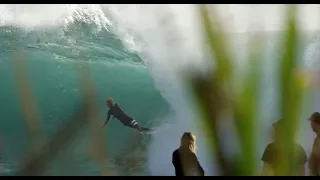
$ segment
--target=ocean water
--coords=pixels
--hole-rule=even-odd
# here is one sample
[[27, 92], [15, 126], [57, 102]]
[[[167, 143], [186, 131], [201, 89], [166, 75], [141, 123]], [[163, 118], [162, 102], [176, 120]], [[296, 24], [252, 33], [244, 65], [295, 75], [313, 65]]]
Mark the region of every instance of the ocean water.
[[[17, 87], [12, 69], [12, 60], [17, 48], [21, 48], [21, 52], [27, 64], [28, 73], [33, 90], [41, 116], [46, 137], [50, 138], [64, 120], [71, 117], [82, 101], [82, 95], [79, 90], [79, 78], [75, 67], [76, 63], [82, 61], [90, 67], [92, 79], [95, 87], [97, 101], [100, 112], [101, 124], [106, 117], [106, 109], [105, 102], [107, 98], [112, 97], [119, 103], [126, 113], [135, 118], [142, 125], [155, 126], [168, 111], [168, 104], [161, 95], [159, 90], [155, 86], [151, 74], [137, 53], [127, 49], [118, 37], [107, 29], [112, 27], [104, 21], [105, 28], [100, 29], [95, 21], [88, 22], [75, 20], [58, 27], [26, 29], [21, 26], [15, 25], [1, 26], [0, 30], [1, 48], [1, 77], [2, 87], [0, 91], [2, 103], [1, 102], [0, 128], [3, 141], [4, 154], [2, 158], [0, 175], [11, 175], [15, 173], [28, 145], [28, 140], [19, 103]], [[84, 131], [67, 150], [52, 166], [48, 173], [52, 175], [99, 175], [98, 167], [93, 163], [88, 154], [89, 150], [86, 146], [89, 141]], [[108, 152], [110, 164], [120, 164], [125, 169], [125, 161], [130, 161], [122, 153], [135, 153], [136, 149], [146, 146], [150, 138], [146, 137], [136, 139], [132, 139], [133, 130], [125, 127], [118, 121], [114, 120], [105, 128], [108, 145]], [[137, 158], [142, 164], [140, 170], [135, 170], [135, 174], [146, 174], [146, 159], [142, 156]], [[121, 175], [131, 174], [131, 172], [119, 169]], [[128, 146], [130, 141], [137, 141], [133, 147]], [[145, 150], [139, 154], [146, 154]]]
[[[172, 151], [179, 146], [179, 139], [184, 131], [194, 131], [198, 138], [198, 153], [199, 159], [207, 175], [214, 175], [218, 174], [207, 147], [201, 127], [197, 122], [197, 112], [187, 88], [179, 74], [183, 68], [191, 66], [195, 69], [207, 70], [203, 54], [194, 6], [186, 5], [173, 8], [169, 6], [117, 5], [0, 5], [0, 76], [2, 87], [0, 91], [0, 131], [3, 142], [3, 155], [0, 162], [0, 175], [14, 175], [19, 168], [19, 164], [28, 147], [28, 138], [24, 124], [12, 67], [12, 58], [19, 48], [27, 65], [30, 80], [37, 102], [46, 136], [50, 138], [64, 120], [72, 116], [82, 100], [81, 96], [78, 76], [74, 65], [81, 62], [89, 66], [94, 86], [102, 124], [106, 116], [105, 100], [109, 97], [113, 97], [129, 115], [133, 117], [143, 126], [158, 128], [158, 132], [152, 136], [139, 136], [116, 120], [110, 122], [104, 132], [107, 142], [108, 157], [107, 161], [110, 168], [115, 168], [119, 175], [173, 175], [174, 171], [171, 162]], [[270, 138], [271, 123], [277, 118], [276, 111], [274, 69], [273, 63], [279, 54], [279, 33], [269, 33], [265, 44], [267, 49], [264, 55], [264, 74], [262, 98], [259, 140], [257, 150], [257, 162]], [[60, 154], [50, 166], [45, 174], [50, 175], [100, 175], [98, 164], [90, 158], [88, 145], [90, 141], [86, 127], [62, 154]], [[317, 59], [316, 32], [303, 34], [303, 41], [299, 50], [301, 59]], [[236, 57], [239, 67], [243, 67], [248, 34], [233, 34], [228, 37], [233, 42], [232, 51]], [[306, 122], [302, 121], [302, 132], [298, 139], [309, 153], [312, 142], [312, 135]], [[309, 103], [310, 96], [302, 116], [306, 116], [320, 106], [317, 102]], [[226, 129], [226, 137], [233, 136], [232, 130]], [[231, 139], [226, 144], [232, 148], [235, 141]]]

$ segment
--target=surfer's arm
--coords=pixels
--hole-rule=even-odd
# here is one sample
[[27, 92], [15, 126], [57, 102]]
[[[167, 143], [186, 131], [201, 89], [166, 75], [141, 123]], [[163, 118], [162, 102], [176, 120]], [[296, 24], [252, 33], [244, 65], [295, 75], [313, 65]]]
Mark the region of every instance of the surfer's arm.
[[107, 123], [110, 121], [108, 120], [107, 119], [101, 127], [102, 128], [107, 125]]
[[110, 111], [109, 111], [106, 119], [104, 123], [101, 128], [102, 128], [107, 125], [110, 119], [111, 115]]

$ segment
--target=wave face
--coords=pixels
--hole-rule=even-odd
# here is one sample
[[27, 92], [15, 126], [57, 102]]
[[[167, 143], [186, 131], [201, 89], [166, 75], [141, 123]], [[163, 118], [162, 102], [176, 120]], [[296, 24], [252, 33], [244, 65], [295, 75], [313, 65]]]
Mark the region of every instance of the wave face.
[[[158, 120], [167, 113], [169, 106], [154, 85], [151, 74], [137, 53], [125, 47], [120, 38], [113, 32], [111, 23], [104, 14], [99, 6], [43, 6], [43, 12], [32, 13], [34, 8], [39, 9], [39, 7], [24, 5], [11, 6], [1, 5], [1, 9], [5, 9], [7, 14], [1, 16], [0, 38], [1, 54], [0, 65], [2, 87], [0, 91], [2, 113], [0, 115], [0, 130], [4, 140], [4, 153], [0, 175], [9, 175], [15, 172], [18, 165], [27, 148], [28, 141], [23, 120], [12, 69], [11, 59], [19, 46], [27, 63], [30, 79], [38, 105], [46, 134], [49, 138], [55, 132], [64, 119], [71, 117], [81, 101], [79, 81], [75, 67], [75, 63], [82, 62], [89, 65], [101, 114], [100, 115], [101, 121], [106, 118], [105, 100], [112, 96], [130, 116], [134, 117], [141, 125], [155, 126]], [[132, 147], [126, 147], [132, 135], [132, 130], [121, 125], [118, 121], [113, 120], [108, 126], [105, 133], [108, 143], [109, 162], [118, 168], [119, 174], [146, 174], [146, 151], [141, 150], [141, 147], [145, 147], [149, 141], [148, 137], [136, 140], [139, 143]], [[77, 138], [63, 155], [52, 166], [48, 174], [85, 175], [98, 175], [100, 169], [90, 159], [88, 154], [89, 150], [86, 146], [89, 142], [85, 131], [83, 137]], [[126, 163], [130, 157], [126, 158], [130, 154], [140, 151], [140, 166], [131, 171], [126, 170]], [[45, 23], [50, 21], [50, 17], [44, 17], [46, 10], [52, 10], [51, 15], [62, 9], [60, 16], [56, 16], [53, 23]], [[28, 18], [25, 20], [16, 20], [20, 18]], [[32, 23], [42, 21], [43, 23]]]
[[[4, 154], [0, 163], [0, 175], [11, 175], [15, 173], [28, 145], [26, 134], [12, 69], [11, 59], [19, 47], [27, 63], [32, 86], [37, 100], [46, 134], [50, 138], [65, 118], [71, 117], [81, 101], [75, 63], [79, 62], [86, 63], [90, 68], [99, 106], [101, 121], [106, 118], [105, 99], [111, 96], [119, 103], [126, 112], [137, 120], [139, 124], [159, 128], [158, 132], [152, 136], [138, 137], [133, 135], [133, 130], [122, 126], [118, 121], [113, 121], [107, 126], [105, 134], [107, 138], [108, 160], [110, 167], [115, 167], [119, 175], [173, 175], [174, 171], [171, 162], [171, 154], [179, 145], [179, 139], [184, 131], [192, 131], [197, 134], [199, 159], [207, 175], [218, 174], [209, 155], [201, 128], [193, 121], [197, 119], [191, 97], [178, 73], [187, 65], [195, 69], [206, 70], [202, 50], [198, 22], [193, 5], [19, 5], [0, 5], [0, 68], [2, 88], [0, 90], [0, 132], [3, 139]], [[52, 175], [99, 175], [99, 168], [89, 155], [87, 130], [85, 130], [51, 165], [47, 174]], [[262, 112], [257, 157], [261, 155], [270, 135], [271, 121], [276, 118], [276, 102], [270, 100], [275, 96], [274, 88], [273, 71], [274, 67], [267, 63], [264, 84]], [[240, 66], [246, 49], [246, 34], [229, 37], [234, 43], [235, 53]], [[266, 44], [268, 50], [265, 56], [265, 62], [271, 62], [279, 52], [276, 48], [278, 36], [272, 35]], [[306, 122], [302, 125], [309, 134], [304, 134], [301, 139], [308, 137], [311, 141], [301, 141], [308, 152], [312, 143]], [[225, 141], [232, 151], [236, 151], [233, 141]], [[227, 129], [225, 136], [233, 136], [233, 132]], [[316, 103], [315, 108], [320, 107]]]

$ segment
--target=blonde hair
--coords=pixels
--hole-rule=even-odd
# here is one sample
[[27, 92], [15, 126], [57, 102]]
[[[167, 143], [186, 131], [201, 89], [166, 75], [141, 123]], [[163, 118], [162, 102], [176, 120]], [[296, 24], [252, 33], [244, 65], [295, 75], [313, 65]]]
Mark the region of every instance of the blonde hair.
[[113, 104], [114, 102], [113, 98], [111, 97], [105, 102]]
[[181, 140], [181, 145], [180, 145], [182, 149], [188, 150], [194, 153], [196, 153], [196, 137], [193, 133], [189, 132], [185, 132], [182, 137]]
[[183, 170], [184, 176], [201, 176], [200, 169], [199, 171], [198, 165], [198, 161], [196, 155], [196, 137], [193, 133], [189, 132], [186, 132], [182, 135], [181, 140], [181, 144], [179, 149], [179, 153], [182, 166]]

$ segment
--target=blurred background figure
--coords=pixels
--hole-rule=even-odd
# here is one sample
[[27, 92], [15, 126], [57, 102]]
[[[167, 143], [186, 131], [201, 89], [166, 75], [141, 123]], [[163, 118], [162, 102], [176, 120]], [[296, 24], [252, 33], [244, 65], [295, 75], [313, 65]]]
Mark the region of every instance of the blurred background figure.
[[189, 132], [185, 132], [182, 137], [181, 139], [181, 143], [180, 147], [173, 152], [172, 160], [173, 166], [174, 164], [175, 172], [176, 176], [204, 176], [204, 172], [197, 158], [196, 153], [196, 139], [195, 135]]
[[[272, 143], [268, 144], [265, 150], [261, 159], [263, 162], [262, 176], [274, 176], [277, 171], [276, 167], [277, 168], [282, 168], [276, 165], [280, 164], [279, 163], [279, 147], [281, 147], [282, 143], [280, 139], [282, 135], [281, 135], [283, 128], [283, 119], [280, 120], [273, 124], [274, 130], [274, 140]], [[292, 164], [293, 168], [293, 175], [304, 176], [305, 176], [305, 164], [306, 164], [308, 160], [306, 154], [306, 153], [302, 146], [293, 142], [291, 142], [294, 143], [294, 147], [293, 145], [294, 154], [294, 164]]]
[[320, 137], [319, 139], [320, 131], [320, 113], [318, 112], [314, 112], [309, 119], [311, 122], [311, 126], [312, 130], [316, 133], [316, 137], [313, 144], [311, 155], [310, 154], [309, 167], [310, 175], [313, 176], [319, 176], [319, 167], [320, 160], [319, 162], [320, 154]]

